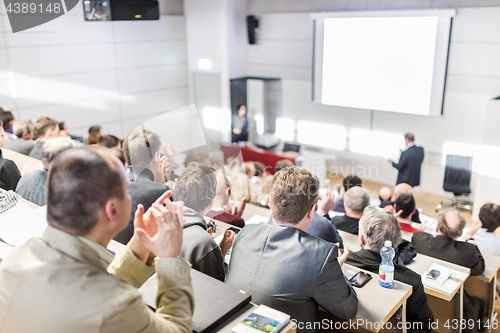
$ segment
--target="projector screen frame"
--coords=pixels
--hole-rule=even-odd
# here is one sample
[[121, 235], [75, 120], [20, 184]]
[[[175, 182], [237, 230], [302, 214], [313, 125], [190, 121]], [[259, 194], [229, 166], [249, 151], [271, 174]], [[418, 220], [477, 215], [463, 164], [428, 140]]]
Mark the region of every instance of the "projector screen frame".
[[[343, 106], [338, 106], [322, 103], [323, 64], [324, 44], [324, 23], [326, 18], [342, 18], [397, 17], [438, 17], [438, 27], [436, 43], [435, 69], [433, 75], [433, 97], [430, 108], [429, 114], [397, 113], [404, 115], [432, 117], [443, 117], [444, 101], [446, 87], [452, 24], [457, 11], [454, 9], [433, 9], [431, 10], [406, 10], [384, 11], [363, 11], [341, 12], [333, 12], [311, 13], [310, 17], [313, 23], [312, 92], [312, 101], [318, 104], [348, 109], [351, 107]], [[398, 113], [390, 110], [367, 109], [372, 111]]]

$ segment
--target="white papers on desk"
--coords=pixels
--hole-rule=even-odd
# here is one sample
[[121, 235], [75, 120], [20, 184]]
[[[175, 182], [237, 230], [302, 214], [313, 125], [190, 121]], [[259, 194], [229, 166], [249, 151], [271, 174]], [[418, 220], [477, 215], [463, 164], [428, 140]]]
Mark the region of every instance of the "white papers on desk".
[[33, 237], [40, 237], [47, 227], [46, 214], [46, 206], [35, 209], [32, 208], [23, 203], [20, 203], [0, 215], [0, 238], [6, 243], [16, 247], [24, 244], [28, 240]]
[[269, 221], [269, 217], [261, 216], [263, 215], [256, 214], [251, 218], [245, 221], [245, 225], [251, 224], [255, 224], [266, 223]]
[[[441, 265], [434, 263], [422, 276], [422, 282], [425, 287], [433, 289], [446, 294], [450, 296], [468, 276], [468, 274], [451, 269], [445, 267]], [[440, 276], [435, 280], [433, 280], [427, 277], [427, 273], [433, 269], [440, 272]]]

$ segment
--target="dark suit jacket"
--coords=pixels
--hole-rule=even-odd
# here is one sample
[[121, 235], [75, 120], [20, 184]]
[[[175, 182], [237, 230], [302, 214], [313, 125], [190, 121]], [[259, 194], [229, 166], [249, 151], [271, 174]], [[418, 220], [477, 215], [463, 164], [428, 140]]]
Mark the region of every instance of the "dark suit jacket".
[[[230, 285], [251, 295], [253, 303], [266, 305], [284, 312], [299, 322], [312, 323], [317, 320], [318, 305], [335, 317], [342, 320], [352, 319], [356, 315], [358, 300], [355, 292], [343, 274], [337, 260], [338, 248], [334, 244], [326, 242], [297, 229], [276, 224], [261, 224], [248, 225], [239, 232], [234, 243], [226, 281]], [[311, 332], [314, 330], [302, 330], [302, 332]]]
[[143, 204], [145, 212], [165, 191], [170, 190], [170, 187], [163, 183], [155, 182], [153, 173], [148, 169], [144, 168], [132, 167], [128, 171], [130, 182], [129, 192], [132, 202], [132, 206], [130, 219], [127, 227], [115, 236], [115, 240], [123, 244], [127, 244], [133, 236], [134, 230], [134, 226], [133, 224], [135, 216], [135, 212], [139, 204]]
[[337, 229], [353, 234], [358, 235], [359, 229], [359, 219], [353, 218], [346, 215], [339, 215], [341, 216], [336, 216], [331, 219], [332, 223], [334, 224]]
[[198, 213], [192, 209], [188, 208], [188, 212], [183, 217], [187, 220], [184, 224], [183, 241], [181, 252], [182, 257], [192, 264], [192, 268], [221, 281], [225, 281], [227, 266], [224, 261], [222, 251], [212, 236], [207, 231], [208, 227], [203, 217]]
[[0, 148], [0, 188], [1, 188], [7, 191], [11, 190], [14, 191], [21, 177], [20, 171], [14, 162], [10, 160], [2, 158], [2, 151]]
[[420, 179], [421, 167], [424, 157], [424, 149], [421, 147], [413, 145], [401, 153], [401, 155], [398, 163], [392, 162], [392, 166], [399, 170], [396, 184], [406, 183], [412, 186], [416, 186], [420, 185]]
[[[412, 241], [418, 253], [424, 254], [436, 258], [443, 260], [462, 266], [467, 267], [471, 269], [471, 275], [481, 275], [484, 271], [485, 265], [484, 260], [477, 246], [473, 244], [454, 240], [445, 236], [436, 236], [420, 231], [413, 233]], [[464, 290], [464, 318], [467, 322], [472, 319], [475, 327], [471, 329], [468, 325], [463, 332], [470, 333], [478, 331], [477, 321], [483, 317], [484, 313], [484, 301], [476, 297], [470, 296]]]
[[[339, 247], [343, 250], [343, 241], [336, 228], [331, 221], [329, 215], [321, 216], [315, 212], [314, 213], [313, 218], [309, 226], [305, 232], [311, 235], [322, 239], [328, 242], [333, 243], [339, 243]], [[273, 216], [271, 215], [269, 219], [268, 224], [273, 224]]]
[[[427, 299], [423, 285], [421, 281], [421, 276], [410, 269], [403, 266], [395, 265], [394, 278], [396, 280], [411, 285], [413, 288], [412, 293], [408, 299], [407, 306], [407, 322], [420, 322], [425, 331], [431, 332], [430, 322], [431, 324], [433, 320], [433, 314], [427, 303]], [[346, 263], [370, 271], [374, 273], [378, 273], [381, 260], [380, 254], [364, 249], [362, 249], [356, 252], [350, 252]]]
[[460, 241], [456, 241], [446, 236], [434, 236], [428, 233], [420, 231], [413, 233], [412, 242], [418, 253], [426, 255], [456, 264], [462, 266], [467, 267], [471, 269], [471, 275], [481, 275], [484, 271], [485, 266], [484, 259], [476, 245]]

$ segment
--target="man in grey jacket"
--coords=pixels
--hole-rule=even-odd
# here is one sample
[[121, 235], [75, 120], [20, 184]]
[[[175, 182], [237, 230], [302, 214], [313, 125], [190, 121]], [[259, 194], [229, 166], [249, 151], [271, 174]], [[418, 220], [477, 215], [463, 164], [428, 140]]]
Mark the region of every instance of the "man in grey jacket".
[[34, 132], [34, 128], [33, 125], [29, 119], [23, 119], [19, 120], [15, 120], [13, 127], [13, 136], [5, 141], [4, 148], [21, 153], [21, 154], [28, 155], [35, 146], [35, 142], [32, 140]]
[[49, 166], [54, 158], [65, 150], [75, 147], [71, 139], [64, 137], [50, 138], [42, 147], [42, 157], [43, 169], [28, 173], [20, 179], [18, 185], [17, 183], [16, 192], [23, 198], [37, 205], [41, 206], [45, 205], [45, 201], [47, 184], [47, 177]]
[[341, 320], [353, 319], [357, 311], [357, 296], [342, 272], [341, 267], [349, 252], [346, 247], [344, 254], [340, 254], [337, 246], [310, 235], [305, 232], [310, 224], [314, 214], [319, 185], [317, 178], [301, 167], [288, 167], [278, 172], [274, 177], [270, 202], [274, 220], [273, 224], [263, 224], [248, 225], [239, 232], [234, 243], [226, 283], [251, 295], [253, 303], [266, 305], [289, 314], [295, 322], [299, 332], [312, 332], [321, 326], [316, 322], [319, 305], [333, 316]]
[[212, 231], [208, 226], [204, 218], [205, 214], [211, 210], [215, 198], [217, 183], [215, 171], [212, 167], [201, 165], [196, 162], [191, 162], [183, 171], [177, 180], [174, 189], [174, 196], [177, 201], [183, 201], [188, 210], [184, 215], [186, 220], [184, 224], [184, 228], [182, 252], [182, 256], [191, 263], [192, 268], [219, 280], [224, 281], [227, 267], [224, 261], [224, 257], [232, 246], [235, 233], [229, 230], [226, 231], [220, 244], [218, 245], [211, 235]]

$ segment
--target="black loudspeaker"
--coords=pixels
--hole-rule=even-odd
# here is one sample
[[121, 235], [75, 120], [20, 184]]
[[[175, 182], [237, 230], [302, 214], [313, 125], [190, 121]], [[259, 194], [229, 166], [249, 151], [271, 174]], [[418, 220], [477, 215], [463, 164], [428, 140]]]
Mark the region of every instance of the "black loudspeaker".
[[110, 0], [111, 6], [111, 16], [113, 21], [118, 20], [159, 20], [160, 15], [158, 1], [154, 0]]
[[256, 40], [255, 29], [258, 28], [258, 21], [254, 15], [248, 15], [247, 17], [246, 15], [247, 26], [248, 40], [249, 44], [256, 44]]

